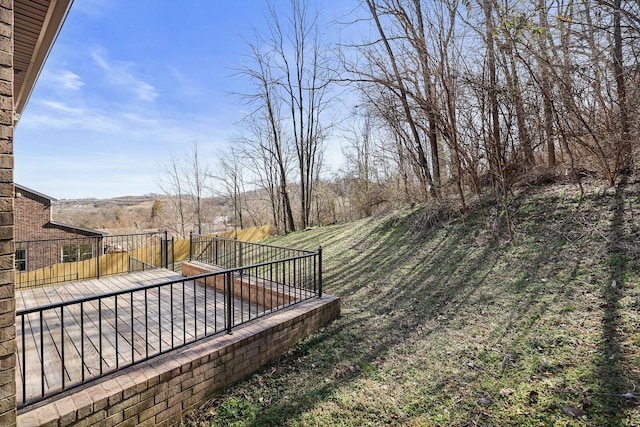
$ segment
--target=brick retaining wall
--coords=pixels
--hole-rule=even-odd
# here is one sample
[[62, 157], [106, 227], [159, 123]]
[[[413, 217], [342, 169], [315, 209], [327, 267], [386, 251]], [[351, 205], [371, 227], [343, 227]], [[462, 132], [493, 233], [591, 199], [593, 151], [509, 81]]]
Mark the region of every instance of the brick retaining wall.
[[[270, 283], [258, 278], [247, 276], [243, 278], [234, 273], [233, 278], [234, 285], [233, 288], [233, 296], [237, 298], [248, 300], [252, 303], [260, 305], [268, 310], [291, 304], [305, 291], [297, 289], [292, 292], [283, 286], [276, 283]], [[183, 277], [189, 277], [223, 270], [221, 268], [197, 261], [190, 261], [182, 263], [181, 270]], [[197, 279], [197, 282], [207, 286], [211, 286], [221, 292], [224, 292], [224, 275], [216, 275], [218, 276]]]
[[18, 426], [33, 426], [37, 425], [54, 426], [169, 426], [179, 422], [183, 414], [200, 406], [211, 396], [252, 373], [275, 358], [305, 336], [338, 317], [340, 312], [340, 299], [330, 296], [305, 301], [236, 328], [231, 335], [218, 335], [193, 344], [176, 351], [123, 370], [45, 401], [33, 408], [26, 408], [18, 414]]

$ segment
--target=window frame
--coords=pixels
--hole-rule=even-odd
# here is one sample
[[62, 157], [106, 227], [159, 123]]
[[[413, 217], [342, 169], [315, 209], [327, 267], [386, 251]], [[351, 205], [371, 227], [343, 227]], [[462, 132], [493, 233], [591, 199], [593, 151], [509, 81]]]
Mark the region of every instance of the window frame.
[[63, 263], [80, 262], [94, 258], [94, 246], [90, 243], [71, 243], [73, 244], [62, 245], [61, 250], [61, 262]]
[[[28, 249], [24, 248], [22, 249], [16, 249], [15, 252], [14, 265], [14, 269], [18, 272], [20, 272], [27, 271], [28, 267]], [[23, 256], [19, 257], [19, 253], [23, 253]], [[23, 268], [19, 268], [20, 265]]]

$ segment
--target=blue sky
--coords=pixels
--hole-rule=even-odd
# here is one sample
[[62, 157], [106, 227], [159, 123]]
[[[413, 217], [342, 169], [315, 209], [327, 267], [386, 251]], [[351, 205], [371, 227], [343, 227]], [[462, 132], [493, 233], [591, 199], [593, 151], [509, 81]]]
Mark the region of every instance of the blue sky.
[[[266, 2], [259, 0], [180, 0], [75, 0], [15, 132], [15, 182], [58, 199], [93, 197], [100, 198], [161, 192], [157, 184], [162, 166], [168, 162], [171, 153], [182, 153], [196, 140], [201, 152], [211, 165], [239, 131], [237, 123], [243, 116], [245, 108], [231, 92], [243, 92], [243, 81], [232, 75], [245, 61], [246, 40], [253, 40], [254, 30], [265, 26]], [[323, 22], [339, 19], [356, 6], [357, 0], [317, 0]], [[277, 8], [287, 9], [290, 0], [274, 0]], [[333, 140], [329, 153], [340, 153], [339, 144]]]

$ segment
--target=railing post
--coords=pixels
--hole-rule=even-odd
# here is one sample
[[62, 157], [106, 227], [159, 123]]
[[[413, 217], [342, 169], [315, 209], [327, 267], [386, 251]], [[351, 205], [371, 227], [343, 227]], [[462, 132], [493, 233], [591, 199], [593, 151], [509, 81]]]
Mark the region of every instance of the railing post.
[[103, 244], [102, 242], [103, 238], [97, 238], [96, 249], [98, 253], [96, 257], [96, 274], [98, 279], [100, 279], [100, 260], [103, 250], [102, 248]]
[[166, 229], [164, 232], [164, 243], [165, 241], [164, 248], [164, 268], [167, 269], [168, 269], [168, 242], [169, 244], [168, 238], [168, 234]]
[[214, 258], [215, 260], [214, 265], [218, 266], [219, 258], [219, 240], [217, 236], [214, 236]]
[[232, 267], [230, 268], [234, 268], [238, 266], [238, 256], [237, 243], [237, 239], [234, 239], [233, 248], [232, 246], [233, 252], [233, 260]]
[[233, 309], [232, 305], [233, 301], [232, 294], [233, 283], [232, 278], [232, 272], [226, 272], [224, 278], [225, 276], [225, 295], [226, 315], [227, 333], [230, 334], [232, 333]]
[[190, 231], [190, 235], [189, 239], [190, 243], [189, 244], [189, 260], [192, 261], [193, 251], [193, 231]]
[[319, 246], [318, 253], [318, 282], [319, 286], [318, 287], [318, 291], [319, 297], [322, 297], [322, 246]]
[[171, 261], [172, 266], [171, 270], [175, 271], [175, 238], [176, 237], [172, 236], [171, 245], [171, 257], [172, 263]]

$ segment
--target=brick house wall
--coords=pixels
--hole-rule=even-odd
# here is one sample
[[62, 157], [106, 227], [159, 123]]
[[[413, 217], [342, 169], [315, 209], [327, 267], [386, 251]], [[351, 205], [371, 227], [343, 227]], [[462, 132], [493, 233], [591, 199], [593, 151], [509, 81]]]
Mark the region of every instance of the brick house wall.
[[46, 229], [45, 225], [51, 221], [51, 199], [47, 198], [42, 195], [38, 194], [16, 184], [15, 189], [14, 214], [15, 214], [15, 241], [39, 240], [66, 236], [58, 235], [57, 230], [53, 229]]
[[52, 221], [52, 198], [23, 186], [15, 184], [15, 196], [14, 207], [15, 223], [16, 259], [20, 258], [18, 253], [21, 249], [26, 251], [26, 271], [31, 271], [60, 262], [62, 258], [63, 246], [74, 245], [91, 246], [93, 257], [101, 255], [101, 240], [103, 233]]
[[0, 425], [11, 426], [16, 425], [16, 385], [15, 380], [16, 350], [14, 272], [13, 207], [14, 188], [13, 183], [13, 132], [14, 124], [13, 81], [14, 77], [13, 64], [13, 39], [14, 19], [13, 0], [0, 0]]

